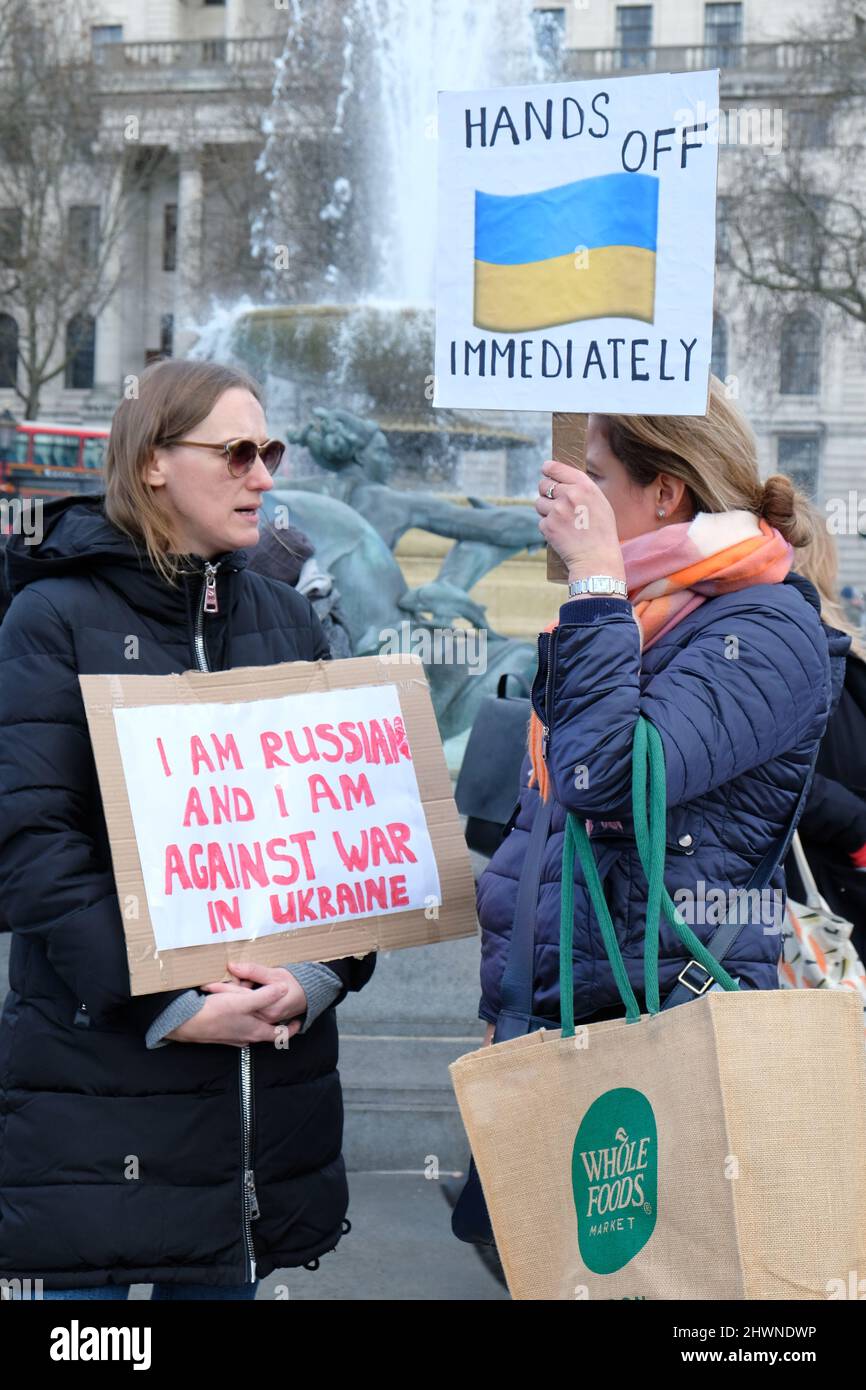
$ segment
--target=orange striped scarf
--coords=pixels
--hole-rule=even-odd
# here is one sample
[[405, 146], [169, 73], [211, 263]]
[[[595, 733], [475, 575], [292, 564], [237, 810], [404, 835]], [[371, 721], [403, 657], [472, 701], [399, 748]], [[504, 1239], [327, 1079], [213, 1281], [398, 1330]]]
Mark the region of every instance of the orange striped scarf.
[[[793, 564], [793, 549], [777, 530], [745, 510], [720, 513], [698, 513], [691, 522], [673, 524], [621, 544], [628, 592], [641, 638], [641, 651], [646, 649], [709, 598], [755, 585], [781, 583]], [[542, 798], [547, 801], [550, 789], [547, 766], [542, 754], [543, 728], [534, 711], [530, 717], [529, 750], [532, 766], [528, 785], [538, 785]], [[552, 622], [544, 631], [551, 631], [559, 624]]]

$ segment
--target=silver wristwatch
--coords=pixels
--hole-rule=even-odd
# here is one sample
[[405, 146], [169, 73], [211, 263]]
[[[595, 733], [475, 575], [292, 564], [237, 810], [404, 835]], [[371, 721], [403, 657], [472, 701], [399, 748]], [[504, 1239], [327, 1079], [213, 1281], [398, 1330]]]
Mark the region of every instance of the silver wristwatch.
[[569, 596], [574, 597], [585, 594], [622, 597], [628, 599], [628, 591], [625, 581], [605, 575], [595, 575], [587, 578], [569, 582], [568, 587]]

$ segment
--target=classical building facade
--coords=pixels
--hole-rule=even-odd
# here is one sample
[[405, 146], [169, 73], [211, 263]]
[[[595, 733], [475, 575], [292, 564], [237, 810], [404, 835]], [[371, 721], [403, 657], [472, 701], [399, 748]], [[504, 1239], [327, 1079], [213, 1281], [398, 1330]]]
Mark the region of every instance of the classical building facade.
[[[75, 422], [106, 423], [127, 375], [139, 371], [154, 353], [184, 353], [216, 301], [256, 292], [258, 268], [249, 252], [252, 204], [250, 177], [262, 145], [260, 118], [269, 101], [290, 7], [247, 0], [94, 0], [90, 43], [98, 74], [103, 144], [110, 159], [132, 148], [149, 157], [147, 177], [134, 184], [118, 248], [118, 289], [97, 317], [77, 327], [80, 345], [70, 365], [41, 391], [40, 417]], [[720, 150], [717, 303], [714, 365], [756, 425], [763, 471], [788, 471], [823, 504], [834, 497], [846, 501], [847, 533], [839, 536], [843, 575], [853, 583], [866, 583], [866, 549], [849, 502], [863, 484], [862, 444], [866, 422], [866, 336], [853, 320], [842, 328], [819, 309], [797, 306], [773, 320], [773, 341], [756, 342], [738, 282], [725, 264], [725, 215], [736, 195], [740, 172], [752, 154], [735, 121], [728, 121], [728, 140]], [[535, 8], [536, 41], [555, 75], [576, 78], [721, 67], [723, 105], [727, 111], [765, 113], [767, 138], [775, 139], [775, 122], [793, 121], [807, 102], [814, 71], [800, 29], [812, 20], [812, 0], [659, 0], [646, 4], [583, 0], [555, 6], [539, 0]], [[21, 412], [8, 378], [9, 354], [0, 340], [0, 411]], [[99, 211], [76, 194], [80, 241], [98, 229]], [[826, 120], [813, 119], [813, 141], [827, 155], [839, 135]], [[0, 322], [0, 338], [15, 331], [14, 324]]]
[[[107, 422], [126, 375], [137, 372], [156, 354], [182, 354], [193, 340], [214, 292], [241, 292], [255, 268], [249, 260], [249, 199], [237, 211], [229, 249], [222, 234], [232, 210], [230, 198], [221, 209], [221, 219], [209, 224], [209, 209], [220, 188], [230, 186], [233, 160], [248, 174], [261, 150], [260, 117], [271, 91], [275, 61], [281, 50], [287, 16], [277, 6], [243, 0], [93, 0], [89, 40], [100, 112], [100, 145], [106, 160], [130, 168], [137, 159], [146, 172], [131, 178], [114, 251], [117, 288], [98, 316], [82, 316], [76, 352], [62, 374], [45, 385], [40, 394], [39, 418], [85, 423]], [[105, 194], [70, 188], [70, 236], [74, 226], [95, 236], [106, 223]], [[9, 354], [0, 352], [0, 409], [20, 414], [20, 401], [8, 382]]]
[[[833, 146], [846, 139], [863, 139], [840, 119], [828, 118], [826, 70], [815, 60], [815, 26], [821, 11], [811, 0], [656, 0], [652, 3], [618, 3], [614, 0], [571, 0], [566, 6], [537, 1], [535, 19], [538, 42], [557, 75], [580, 78], [721, 68], [720, 108], [726, 115], [720, 140], [714, 371], [729, 384], [756, 429], [763, 475], [779, 470], [792, 476], [840, 526], [837, 535], [843, 579], [862, 586], [866, 583], [866, 539], [866, 513], [866, 469], [863, 462], [866, 431], [866, 331], [861, 323], [822, 311], [820, 304], [768, 305], [763, 333], [760, 292], [744, 297], [742, 285], [727, 266], [727, 214], [735, 205], [745, 166], [761, 142], [774, 154], [794, 128], [814, 149], [815, 165], [833, 158]], [[859, 25], [854, 4], [846, 10], [854, 34], [833, 34], [840, 46], [866, 28], [866, 4]]]

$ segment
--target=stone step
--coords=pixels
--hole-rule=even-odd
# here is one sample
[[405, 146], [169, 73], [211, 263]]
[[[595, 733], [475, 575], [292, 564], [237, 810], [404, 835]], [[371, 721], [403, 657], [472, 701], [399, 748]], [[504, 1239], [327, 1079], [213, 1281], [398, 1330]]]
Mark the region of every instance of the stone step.
[[349, 995], [339, 1008], [341, 1042], [340, 1065], [346, 1108], [344, 1148], [348, 1167], [353, 1170], [422, 1172], [435, 1160], [442, 1172], [466, 1171], [468, 1147], [448, 1070], [449, 1063], [479, 1045], [485, 1026], [478, 1017], [478, 938], [468, 938], [421, 947], [380, 953], [373, 978], [360, 994]]
[[468, 1157], [468, 1147], [448, 1071], [449, 1064], [478, 1045], [478, 1037], [471, 1034], [446, 1036], [364, 1035], [341, 1032], [340, 1068], [345, 1104], [344, 1149], [347, 1165], [353, 1171], [451, 1172], [464, 1171]]

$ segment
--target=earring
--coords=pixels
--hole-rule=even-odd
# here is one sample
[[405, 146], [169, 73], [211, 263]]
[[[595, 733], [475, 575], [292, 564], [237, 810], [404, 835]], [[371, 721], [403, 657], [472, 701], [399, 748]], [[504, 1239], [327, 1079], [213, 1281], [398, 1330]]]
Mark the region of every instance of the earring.
[[659, 520], [664, 519], [666, 515], [666, 511], [662, 508], [657, 508], [656, 515]]

